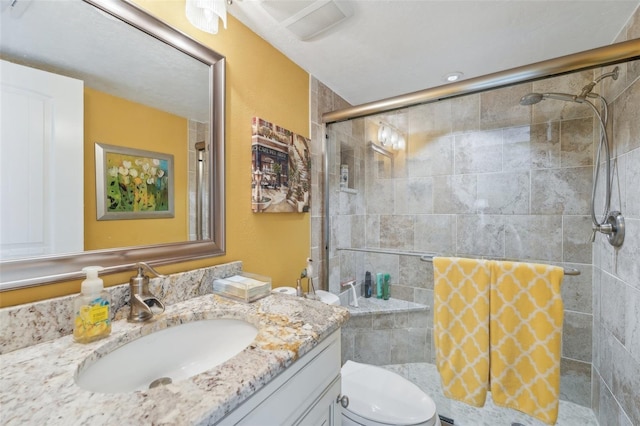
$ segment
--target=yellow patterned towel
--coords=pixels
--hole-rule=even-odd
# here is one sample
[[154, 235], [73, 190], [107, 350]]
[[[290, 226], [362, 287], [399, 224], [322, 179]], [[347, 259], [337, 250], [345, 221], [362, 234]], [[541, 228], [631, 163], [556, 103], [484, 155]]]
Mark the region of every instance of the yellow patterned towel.
[[437, 367], [440, 374], [444, 393], [447, 397], [459, 400], [471, 405], [481, 407], [484, 403], [488, 389], [489, 371], [489, 305], [490, 269], [488, 261], [471, 259], [437, 257], [433, 259], [434, 269], [434, 334]]
[[549, 424], [555, 424], [558, 412], [563, 306], [560, 290], [564, 269], [555, 266], [513, 262], [492, 262], [491, 268], [490, 329], [490, 377], [492, 398], [496, 404], [516, 409], [533, 416]]

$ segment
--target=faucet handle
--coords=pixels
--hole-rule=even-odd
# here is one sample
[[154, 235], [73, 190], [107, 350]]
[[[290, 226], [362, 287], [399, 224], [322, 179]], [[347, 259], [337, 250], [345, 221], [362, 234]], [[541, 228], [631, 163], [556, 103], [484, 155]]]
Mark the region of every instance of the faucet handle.
[[164, 304], [148, 290], [149, 277], [143, 273], [145, 269], [153, 275], [164, 279], [166, 276], [158, 272], [145, 262], [136, 262], [137, 270], [137, 275], [130, 278], [130, 311], [128, 319], [129, 322], [140, 322], [147, 321], [155, 315], [164, 312], [165, 308]]
[[145, 262], [139, 262], [136, 264], [138, 268], [138, 277], [141, 277], [143, 274], [143, 269], [145, 269], [150, 273], [160, 278], [166, 278], [167, 276], [160, 273], [152, 267]]

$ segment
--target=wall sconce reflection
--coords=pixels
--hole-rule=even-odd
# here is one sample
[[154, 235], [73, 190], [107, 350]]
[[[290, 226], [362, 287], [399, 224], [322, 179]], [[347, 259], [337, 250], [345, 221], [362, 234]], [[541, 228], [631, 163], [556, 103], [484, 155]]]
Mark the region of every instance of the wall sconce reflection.
[[396, 150], [406, 150], [406, 140], [404, 135], [401, 131], [394, 127], [384, 122], [379, 123], [380, 126], [378, 130], [378, 141], [382, 146]]

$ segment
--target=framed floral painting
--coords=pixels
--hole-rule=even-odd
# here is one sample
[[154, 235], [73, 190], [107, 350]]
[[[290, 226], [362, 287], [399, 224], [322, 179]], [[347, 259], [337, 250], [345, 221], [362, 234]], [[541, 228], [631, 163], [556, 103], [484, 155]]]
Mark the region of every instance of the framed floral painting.
[[174, 166], [173, 155], [103, 144], [95, 143], [96, 175], [97, 220], [108, 220], [162, 218], [174, 217], [174, 182], [173, 178]]

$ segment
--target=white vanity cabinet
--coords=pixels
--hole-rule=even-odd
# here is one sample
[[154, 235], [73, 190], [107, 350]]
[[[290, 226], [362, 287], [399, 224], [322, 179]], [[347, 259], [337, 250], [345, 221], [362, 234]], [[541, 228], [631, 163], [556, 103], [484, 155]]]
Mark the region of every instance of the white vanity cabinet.
[[338, 329], [316, 347], [297, 361], [228, 415], [216, 424], [223, 425], [257, 425], [261, 426], [308, 425], [341, 425], [341, 408], [338, 400], [341, 390], [340, 370], [341, 362], [340, 329]]
[[324, 394], [319, 397], [304, 415], [295, 422], [296, 425], [305, 426], [337, 426], [341, 425], [341, 409], [337, 401], [341, 393], [341, 380], [338, 376], [331, 385], [325, 390]]

